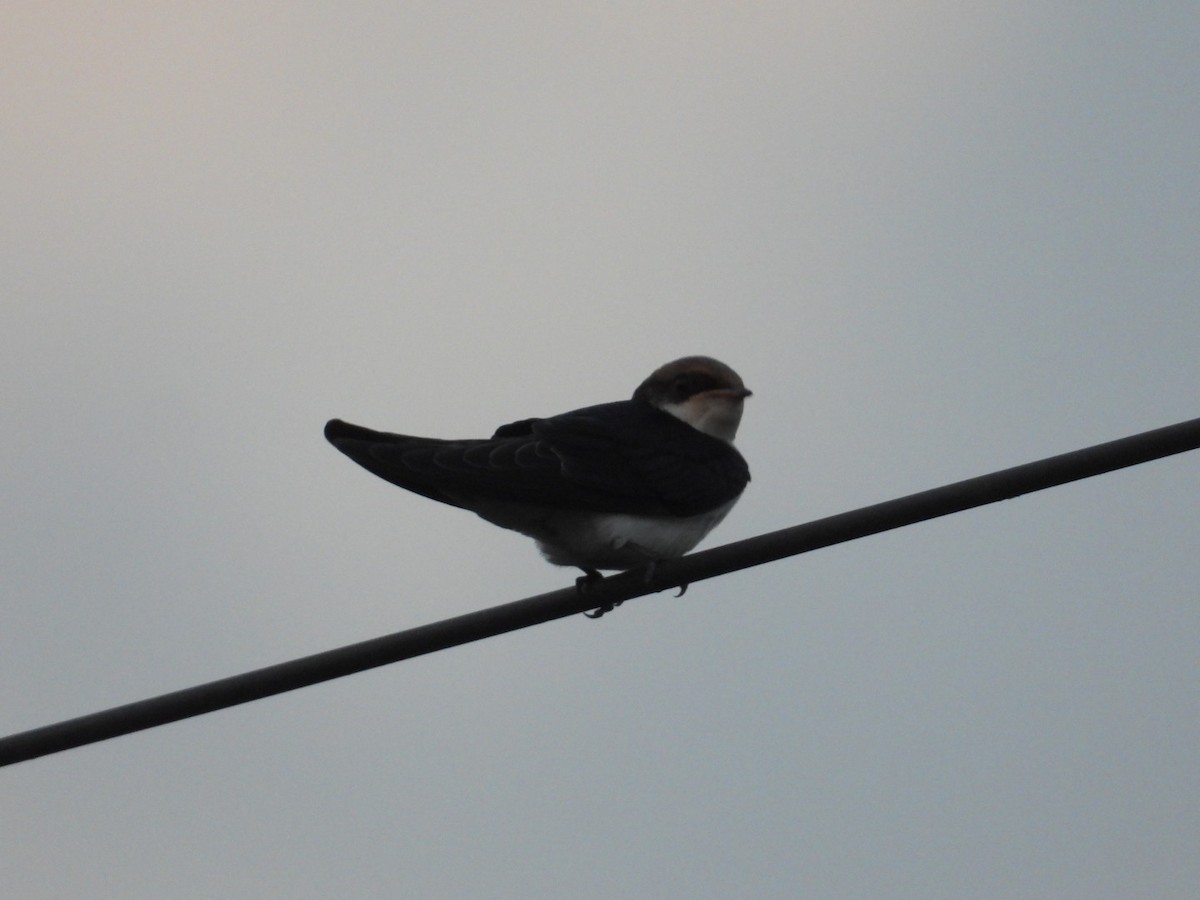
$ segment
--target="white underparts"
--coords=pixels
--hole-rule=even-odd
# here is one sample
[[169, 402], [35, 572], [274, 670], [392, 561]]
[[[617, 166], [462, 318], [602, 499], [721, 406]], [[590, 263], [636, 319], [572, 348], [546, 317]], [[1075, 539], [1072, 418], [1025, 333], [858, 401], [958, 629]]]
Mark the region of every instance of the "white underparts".
[[651, 560], [677, 558], [690, 551], [724, 518], [737, 500], [732, 500], [716, 509], [690, 517], [642, 516], [623, 514], [591, 514], [568, 517], [564, 516], [554, 523], [554, 534], [533, 535], [546, 559], [555, 564], [601, 569], [626, 569], [641, 565]]

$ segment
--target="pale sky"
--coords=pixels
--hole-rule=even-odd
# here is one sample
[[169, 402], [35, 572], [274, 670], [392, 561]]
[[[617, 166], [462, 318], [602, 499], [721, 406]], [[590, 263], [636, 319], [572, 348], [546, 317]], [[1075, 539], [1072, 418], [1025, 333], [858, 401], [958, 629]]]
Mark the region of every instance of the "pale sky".
[[[722, 358], [753, 388], [738, 441], [755, 480], [707, 547], [1200, 415], [1200, 9], [1194, 4], [865, 2], [752, 4], [8, 3], [0, 18], [0, 370], [2, 381], [0, 733], [11, 733], [567, 585], [578, 573], [545, 564], [530, 541], [372, 478], [324, 443], [320, 428], [333, 415], [381, 429], [447, 437], [483, 436], [507, 421], [625, 397], [658, 364], [694, 352]], [[1186, 455], [812, 554], [629, 603], [597, 623], [577, 617], [0, 771], [0, 883], [16, 898], [622, 897], [1191, 898], [1200, 879], [1200, 537], [1196, 514], [1200, 454]]]

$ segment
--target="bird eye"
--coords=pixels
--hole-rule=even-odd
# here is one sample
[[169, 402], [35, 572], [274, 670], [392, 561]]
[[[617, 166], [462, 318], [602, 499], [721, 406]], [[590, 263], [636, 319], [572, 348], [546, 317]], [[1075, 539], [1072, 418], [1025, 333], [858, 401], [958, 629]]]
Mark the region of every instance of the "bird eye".
[[685, 372], [675, 377], [672, 384], [674, 394], [681, 400], [685, 399], [703, 391], [712, 389], [718, 386], [716, 379], [703, 373], [693, 372]]

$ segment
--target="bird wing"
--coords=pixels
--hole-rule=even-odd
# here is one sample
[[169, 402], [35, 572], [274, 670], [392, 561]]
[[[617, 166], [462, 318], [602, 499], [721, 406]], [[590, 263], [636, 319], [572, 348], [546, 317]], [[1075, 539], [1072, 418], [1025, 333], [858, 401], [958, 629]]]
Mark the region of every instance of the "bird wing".
[[732, 446], [706, 435], [643, 402], [630, 400], [590, 407], [548, 418], [524, 420], [500, 427], [490, 440], [444, 440], [383, 433], [333, 420], [326, 427], [326, 437], [347, 456], [385, 480], [432, 499], [469, 509], [478, 501], [519, 503], [533, 506], [631, 514], [688, 516], [711, 510], [737, 497], [750, 479], [745, 461]]

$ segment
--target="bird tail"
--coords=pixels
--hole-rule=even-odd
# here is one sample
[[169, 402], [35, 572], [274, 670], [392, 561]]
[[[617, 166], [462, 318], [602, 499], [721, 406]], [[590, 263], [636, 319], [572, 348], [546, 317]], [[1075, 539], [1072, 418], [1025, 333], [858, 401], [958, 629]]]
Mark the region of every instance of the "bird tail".
[[324, 435], [334, 447], [364, 468], [387, 481], [405, 489], [441, 502], [457, 506], [463, 505], [439, 489], [437, 478], [430, 477], [432, 457], [446, 445], [460, 442], [382, 432], [345, 422], [338, 419], [331, 419], [325, 426]]

